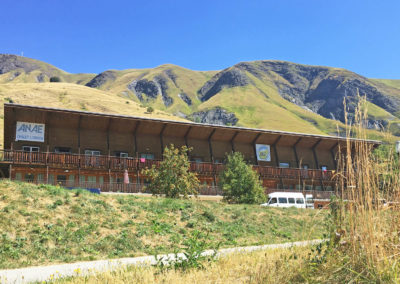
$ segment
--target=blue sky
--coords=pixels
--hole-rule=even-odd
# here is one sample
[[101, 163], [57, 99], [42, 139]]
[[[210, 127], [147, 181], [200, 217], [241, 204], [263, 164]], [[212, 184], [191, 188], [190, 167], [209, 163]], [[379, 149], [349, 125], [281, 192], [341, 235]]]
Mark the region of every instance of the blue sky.
[[372, 78], [400, 78], [400, 1], [340, 0], [330, 1], [324, 0], [226, 1], [210, 0], [192, 1], [188, 0], [176, 1], [135, 1], [35, 0], [1, 0], [0, 35], [0, 53], [20, 54], [47, 62], [71, 73], [85, 72], [98, 73], [108, 69], [147, 68], [170, 63], [196, 70], [212, 70], [223, 69], [241, 61], [272, 59], [289, 61], [306, 64], [342, 67]]

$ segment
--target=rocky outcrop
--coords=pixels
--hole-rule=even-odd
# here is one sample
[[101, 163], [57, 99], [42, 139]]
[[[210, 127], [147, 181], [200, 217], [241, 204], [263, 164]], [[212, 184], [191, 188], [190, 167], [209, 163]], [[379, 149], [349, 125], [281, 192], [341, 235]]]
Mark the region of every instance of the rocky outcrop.
[[28, 73], [32, 71], [40, 68], [40, 66], [39, 65], [28, 61], [22, 59], [24, 58], [15, 55], [7, 54], [0, 54], [0, 74], [2, 74], [18, 69], [22, 69], [26, 72]]
[[186, 93], [182, 92], [183, 93], [179, 93], [178, 96], [189, 106], [193, 105], [192, 104], [192, 100], [190, 98]]
[[367, 100], [386, 110], [391, 113], [394, 113], [400, 109], [400, 99], [386, 94], [375, 86], [366, 78], [352, 72], [341, 69], [336, 69], [325, 67], [303, 65], [279, 61], [259, 61], [255, 62], [245, 62], [235, 65], [236, 68], [249, 72], [261, 80], [268, 80], [275, 84], [281, 96], [287, 100], [300, 106], [305, 109], [310, 110], [327, 118], [338, 120], [344, 122], [344, 107], [343, 103], [345, 99], [349, 114], [353, 113], [358, 101], [358, 94], [362, 96], [366, 96]]
[[224, 88], [229, 88], [241, 86], [245, 86], [249, 84], [250, 80], [243, 71], [237, 68], [233, 67], [224, 70], [220, 72], [215, 75], [208, 81], [202, 86], [198, 92], [198, 95], [201, 101], [205, 101], [215, 95], [219, 92]]
[[36, 77], [37, 82], [41, 82], [40, 83], [45, 81], [45, 75], [42, 73], [40, 74]]
[[154, 77], [154, 81], [158, 86], [159, 93], [161, 94], [163, 102], [166, 107], [168, 107], [173, 103], [173, 99], [169, 96], [167, 92], [168, 88], [167, 80], [164, 76], [160, 75], [158, 75]]
[[96, 76], [86, 84], [86, 86], [94, 88], [98, 88], [105, 84], [105, 83], [109, 81], [114, 81], [116, 78], [116, 74], [115, 76], [114, 71], [106, 71], [101, 73]]
[[[145, 79], [135, 80], [126, 86], [130, 90], [137, 96], [140, 101], [144, 101], [146, 99], [156, 99], [160, 95], [161, 95], [163, 102], [166, 107], [170, 106], [173, 102], [173, 98], [169, 96], [167, 92], [168, 88], [167, 79], [160, 75], [156, 75], [152, 81]], [[145, 98], [143, 97], [143, 93], [147, 97]]]
[[193, 113], [189, 116], [187, 118], [195, 122], [219, 125], [230, 125], [232, 126], [237, 124], [238, 120], [234, 113], [229, 112], [224, 109], [218, 107], [216, 108], [210, 109], [205, 111], [201, 111]]

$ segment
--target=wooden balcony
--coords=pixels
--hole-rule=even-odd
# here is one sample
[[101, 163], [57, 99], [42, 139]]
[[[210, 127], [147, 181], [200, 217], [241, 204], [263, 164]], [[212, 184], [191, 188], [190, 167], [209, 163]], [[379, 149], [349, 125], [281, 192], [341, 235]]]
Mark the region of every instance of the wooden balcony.
[[[38, 152], [28, 152], [12, 150], [0, 150], [0, 162], [4, 164], [21, 165], [31, 165], [46, 166], [65, 169], [91, 169], [121, 171], [126, 169], [131, 172], [154, 166], [159, 166], [161, 160], [154, 160], [135, 158], [124, 158], [109, 156], [92, 156], [80, 154], [73, 154]], [[327, 181], [332, 180], [334, 172], [315, 169], [279, 168], [258, 166], [254, 165], [253, 169], [257, 171], [262, 178], [267, 178], [276, 179], [278, 178], [302, 180], [323, 180]], [[190, 171], [195, 172], [200, 175], [207, 175], [212, 176], [217, 175], [224, 170], [225, 164], [204, 163], [190, 162]]]

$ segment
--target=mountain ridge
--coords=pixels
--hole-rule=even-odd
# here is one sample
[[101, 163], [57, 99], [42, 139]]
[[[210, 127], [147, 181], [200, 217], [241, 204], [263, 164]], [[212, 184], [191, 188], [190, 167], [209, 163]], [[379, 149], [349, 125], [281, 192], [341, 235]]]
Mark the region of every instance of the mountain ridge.
[[97, 74], [70, 74], [44, 62], [14, 55], [0, 55], [0, 85], [20, 83], [42, 83], [50, 81], [50, 77], [59, 77], [60, 81], [71, 84], [85, 86], [107, 92], [129, 103], [137, 104], [145, 108], [151, 107], [176, 116], [202, 122], [292, 131], [299, 130], [303, 132], [333, 134], [339, 129], [343, 129], [344, 115], [343, 101], [346, 101], [347, 111], [352, 115], [360, 95], [365, 95], [368, 101], [369, 113], [367, 127], [373, 130], [386, 130], [400, 137], [400, 80], [380, 79], [371, 79], [345, 69], [325, 66], [306, 65], [277, 60], [261, 60], [238, 63], [222, 70], [204, 71], [195, 71], [172, 64], [163, 64], [153, 68], [116, 70], [110, 69]]

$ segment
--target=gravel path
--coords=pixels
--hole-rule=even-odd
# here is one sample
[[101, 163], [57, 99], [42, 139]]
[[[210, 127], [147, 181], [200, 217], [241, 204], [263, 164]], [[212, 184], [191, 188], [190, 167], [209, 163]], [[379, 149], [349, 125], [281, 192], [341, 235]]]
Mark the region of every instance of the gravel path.
[[[159, 260], [161, 258], [166, 262], [173, 260], [177, 257], [181, 260], [185, 256], [181, 253], [177, 255], [172, 254], [153, 256], [148, 256], [129, 258], [124, 258], [109, 260], [104, 260], [81, 262], [43, 266], [31, 267], [15, 269], [0, 270], [0, 283], [13, 283], [17, 284], [22, 283], [40, 282], [62, 277], [75, 276], [79, 275], [80, 276], [94, 274], [100, 272], [109, 271], [118, 269], [122, 266], [131, 265], [152, 265], [157, 263], [157, 256]], [[258, 246], [238, 247], [234, 248], [220, 249], [217, 254], [218, 257], [233, 253], [248, 252], [278, 248], [287, 248], [295, 246], [305, 246], [313, 244], [317, 244], [322, 242], [325, 240], [313, 240], [309, 241], [304, 241], [279, 244], [274, 244]], [[204, 255], [212, 255], [215, 251], [209, 250], [202, 253]]]

